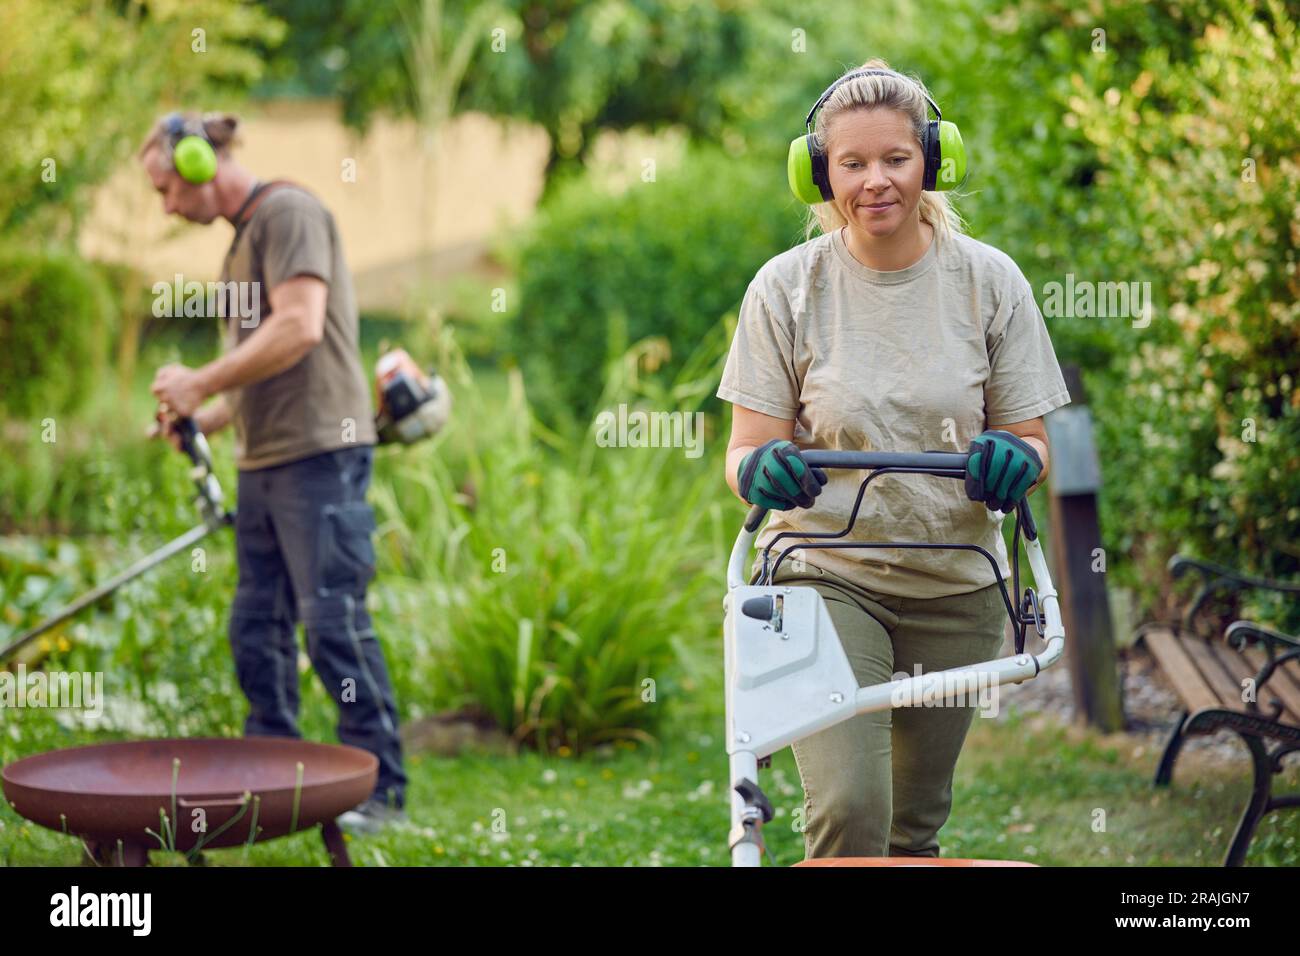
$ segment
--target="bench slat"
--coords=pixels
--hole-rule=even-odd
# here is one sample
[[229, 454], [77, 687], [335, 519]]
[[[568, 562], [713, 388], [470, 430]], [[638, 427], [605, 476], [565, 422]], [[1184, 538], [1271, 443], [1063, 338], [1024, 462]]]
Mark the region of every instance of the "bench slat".
[[1181, 645], [1195, 664], [1202, 676], [1214, 691], [1222, 706], [1234, 710], [1243, 710], [1245, 705], [1241, 700], [1242, 689], [1232, 674], [1216, 656], [1206, 640], [1193, 636], [1183, 636], [1180, 641]]
[[[1295, 662], [1290, 662], [1272, 675], [1263, 687], [1257, 689], [1257, 701], [1265, 700], [1271, 694], [1282, 701], [1287, 711], [1283, 718], [1286, 722], [1300, 726], [1300, 689], [1292, 679], [1295, 671]], [[1265, 665], [1268, 656], [1262, 647], [1252, 646], [1244, 650], [1243, 655], [1252, 668], [1252, 675]]]
[[1190, 714], [1205, 709], [1215, 709], [1223, 706], [1218, 696], [1203, 676], [1183, 646], [1183, 642], [1167, 629], [1154, 628], [1145, 632], [1145, 639], [1165, 674], [1169, 677]]
[[[1209, 643], [1209, 650], [1235, 678], [1236, 691], [1239, 701], [1244, 691], [1244, 681], [1253, 678], [1258, 669], [1243, 655], [1224, 644]], [[1263, 697], [1271, 696], [1282, 699], [1276, 692], [1269, 694], [1273, 687], [1273, 681], [1277, 680], [1276, 674], [1265, 688]], [[1288, 702], [1283, 700], [1283, 704], [1288, 708], [1281, 717], [1286, 722], [1293, 722], [1295, 718], [1289, 709]], [[1245, 709], [1245, 702], [1241, 701], [1240, 708]]]
[[[1300, 688], [1294, 687], [1286, 672], [1289, 668], [1275, 672], [1264, 687], [1257, 689], [1257, 700], [1279, 699], [1285, 708], [1279, 719], [1285, 723], [1300, 726]], [[1244, 678], [1253, 678], [1263, 664], [1263, 654], [1250, 656], [1234, 650], [1225, 643], [1210, 645], [1212, 649], [1220, 659], [1230, 664], [1238, 676], [1238, 687]]]

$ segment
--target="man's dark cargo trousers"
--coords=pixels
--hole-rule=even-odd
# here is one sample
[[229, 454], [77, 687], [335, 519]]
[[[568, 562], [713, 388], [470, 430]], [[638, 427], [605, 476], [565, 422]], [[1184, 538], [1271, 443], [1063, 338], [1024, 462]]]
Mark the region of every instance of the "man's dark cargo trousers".
[[392, 805], [404, 805], [406, 777], [403, 771], [397, 712], [382, 652], [365, 605], [366, 589], [374, 574], [374, 513], [364, 499], [371, 475], [373, 448], [360, 446], [320, 454], [281, 465], [239, 473], [236, 530], [239, 577], [230, 619], [229, 634], [239, 683], [251, 706], [244, 734], [300, 737], [297, 722], [299, 695], [297, 621], [304, 623], [311, 664], [339, 709], [338, 740], [370, 751], [380, 760], [375, 796]]

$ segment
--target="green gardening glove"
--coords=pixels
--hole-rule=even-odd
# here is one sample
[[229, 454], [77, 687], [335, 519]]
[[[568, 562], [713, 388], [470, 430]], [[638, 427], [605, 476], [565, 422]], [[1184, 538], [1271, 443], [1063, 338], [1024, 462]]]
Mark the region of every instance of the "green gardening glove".
[[825, 471], [808, 465], [801, 456], [798, 447], [790, 440], [772, 440], [744, 456], [738, 471], [737, 482], [742, 499], [770, 510], [787, 510], [795, 507], [809, 508], [828, 480]]
[[970, 443], [965, 484], [966, 495], [973, 501], [981, 501], [991, 510], [1007, 513], [1015, 509], [1042, 471], [1042, 461], [1034, 448], [1019, 437], [1002, 430], [987, 430]]

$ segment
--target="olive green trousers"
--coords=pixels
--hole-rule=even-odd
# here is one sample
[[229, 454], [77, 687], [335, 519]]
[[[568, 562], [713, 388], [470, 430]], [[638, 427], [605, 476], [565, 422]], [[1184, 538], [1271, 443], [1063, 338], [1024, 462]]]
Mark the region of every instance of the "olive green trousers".
[[[953, 770], [976, 710], [995, 716], [997, 712], [971, 694], [957, 700], [963, 706], [914, 706], [858, 715], [792, 744], [804, 789], [803, 821], [806, 858], [905, 856], [939, 856], [938, 833], [951, 811]], [[929, 599], [906, 598], [865, 590], [826, 570], [786, 560], [777, 571], [774, 583], [812, 586], [822, 595], [859, 686], [879, 684], [900, 677], [974, 664], [997, 657], [1009, 617], [997, 583], [969, 593]], [[989, 689], [995, 706], [998, 688]]]

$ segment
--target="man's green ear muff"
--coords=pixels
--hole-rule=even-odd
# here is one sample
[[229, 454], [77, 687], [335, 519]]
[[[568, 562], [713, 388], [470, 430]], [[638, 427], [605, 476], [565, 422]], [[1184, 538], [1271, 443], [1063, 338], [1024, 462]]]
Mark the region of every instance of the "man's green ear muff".
[[215, 151], [208, 141], [195, 135], [188, 135], [179, 140], [173, 149], [174, 164], [177, 171], [188, 182], [198, 184], [209, 182], [214, 178], [217, 165]]
[[[808, 113], [805, 121], [806, 133], [792, 140], [787, 156], [787, 178], [791, 190], [800, 201], [809, 205], [833, 200], [826, 155], [816, 148], [812, 123], [816, 112], [840, 84], [854, 78], [869, 75], [900, 75], [885, 70], [862, 70], [841, 77], [825, 90]], [[964, 182], [967, 174], [967, 157], [960, 131], [954, 123], [944, 120], [936, 103], [928, 95], [925, 99], [937, 118], [927, 122], [922, 142], [925, 165], [923, 176], [923, 190], [942, 191], [956, 188]]]
[[217, 161], [215, 150], [200, 123], [188, 124], [180, 113], [171, 113], [165, 120], [167, 137], [172, 150], [173, 164], [178, 174], [189, 183], [202, 184], [211, 181], [215, 176]]

